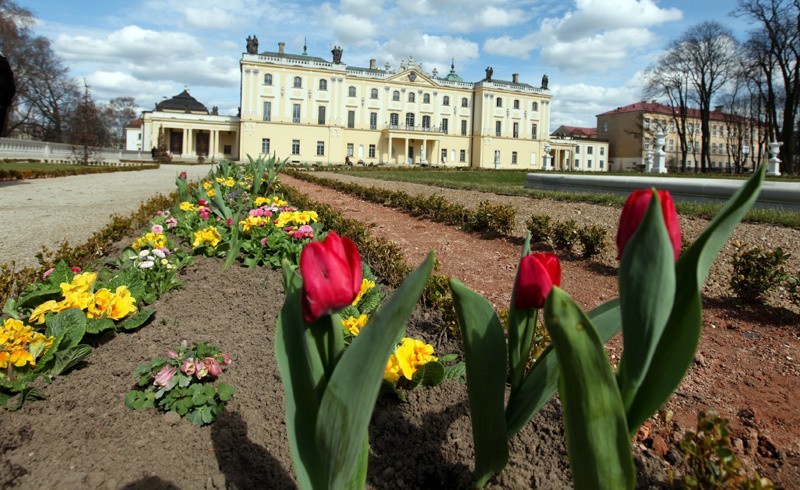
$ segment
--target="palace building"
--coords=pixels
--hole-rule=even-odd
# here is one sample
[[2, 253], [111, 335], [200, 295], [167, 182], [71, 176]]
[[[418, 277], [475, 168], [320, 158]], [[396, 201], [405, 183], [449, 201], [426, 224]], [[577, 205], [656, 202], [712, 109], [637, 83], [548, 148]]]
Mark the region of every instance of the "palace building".
[[435, 70], [428, 72], [411, 57], [392, 70], [391, 66], [378, 67], [373, 59], [368, 67], [350, 66], [343, 62], [343, 49], [334, 47], [331, 60], [302, 54], [287, 54], [284, 43], [278, 43], [278, 51], [258, 52], [258, 39], [248, 37], [247, 51], [240, 60], [241, 78], [239, 153], [243, 156], [276, 154], [293, 162], [315, 164], [338, 164], [342, 163], [435, 165], [511, 169], [542, 169], [544, 164], [544, 149], [548, 139], [551, 96], [546, 75], [538, 88], [520, 81], [517, 73], [510, 81], [494, 79], [491, 67], [486, 69], [486, 78], [477, 82], [465, 82], [457, 75], [453, 63], [448, 74], [441, 76]]

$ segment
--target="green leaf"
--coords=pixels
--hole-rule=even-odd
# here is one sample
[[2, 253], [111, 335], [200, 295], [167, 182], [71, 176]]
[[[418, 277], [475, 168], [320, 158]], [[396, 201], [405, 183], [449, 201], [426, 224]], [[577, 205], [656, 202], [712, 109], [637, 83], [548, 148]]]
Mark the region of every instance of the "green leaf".
[[444, 376], [443, 380], [459, 379], [466, 375], [466, 364], [463, 362], [459, 362], [455, 364], [444, 368]]
[[125, 319], [117, 324], [118, 329], [125, 330], [132, 330], [140, 327], [146, 324], [151, 318], [155, 314], [155, 310], [151, 309], [144, 309], [146, 310], [141, 310]]
[[325, 486], [323, 465], [315, 437], [315, 430], [319, 401], [316, 390], [320, 382], [322, 368], [318, 358], [316, 365], [310, 358], [307, 334], [304, 332], [308, 327], [303, 317], [300, 304], [301, 279], [288, 262], [284, 260], [283, 269], [285, 300], [277, 321], [274, 347], [276, 359], [283, 383], [287, 433], [298, 486], [302, 489], [321, 488]]
[[420, 385], [430, 387], [440, 384], [444, 378], [444, 366], [437, 361], [432, 361], [425, 364], [419, 369], [414, 374], [411, 381], [411, 388], [415, 388]]
[[454, 361], [459, 359], [459, 355], [455, 353], [450, 353], [452, 354], [447, 354], [438, 358], [439, 362], [444, 363]]
[[0, 399], [0, 401], [7, 410], [11, 411], [15, 411], [22, 407], [27, 400], [40, 400], [45, 399], [45, 395], [40, 391], [33, 387], [26, 387], [20, 391], [14, 396], [9, 396], [4, 399], [6, 400]]
[[103, 317], [104, 318], [86, 319], [86, 334], [97, 334], [109, 330], [114, 330], [115, 324], [113, 320]]
[[[550, 345], [537, 360], [524, 380], [519, 390], [511, 393], [506, 410], [507, 436], [509, 440], [527, 423], [556, 392], [558, 384], [558, 366], [555, 352]], [[621, 319], [618, 298], [597, 307], [588, 314], [604, 343], [621, 330]]]
[[562, 404], [567, 446], [575, 489], [609, 489], [634, 488], [635, 472], [622, 400], [601, 340], [590, 320], [563, 290], [554, 286], [545, 305], [545, 322], [557, 353], [560, 378], [559, 383], [559, 393]]
[[434, 257], [431, 252], [424, 263], [408, 276], [385, 306], [372, 316], [368, 324], [352, 342], [339, 361], [323, 394], [316, 423], [316, 439], [325, 467], [327, 487], [341, 488], [350, 482], [357, 471], [363, 441], [367, 436], [369, 423], [383, 378], [387, 358], [422, 292], [433, 267]]
[[48, 373], [52, 376], [59, 375], [69, 370], [91, 354], [92, 348], [84, 343], [64, 349], [60, 349], [56, 351], [53, 360], [53, 364]]
[[20, 296], [16, 303], [17, 308], [33, 308], [51, 299], [59, 299], [62, 291], [58, 285], [51, 286], [45, 286]]
[[483, 487], [490, 478], [504, 468], [508, 461], [508, 443], [504, 410], [505, 385], [507, 369], [506, 358], [506, 346], [502, 327], [493, 306], [479, 294], [471, 290], [455, 278], [450, 278], [450, 285], [453, 295], [454, 306], [461, 326], [465, 353], [468, 394], [475, 452], [475, 478], [477, 487]]
[[638, 228], [627, 244], [621, 259], [619, 275], [619, 288], [624, 348], [618, 370], [618, 382], [624, 405], [628, 409], [647, 371], [672, 309], [675, 295], [675, 269], [673, 247], [663, 217], [659, 197], [655, 189], [644, 217]]
[[762, 166], [725, 205], [709, 224], [707, 228], [688, 250], [683, 253], [676, 265], [676, 278], [677, 288], [674, 306], [647, 373], [628, 411], [628, 426], [633, 432], [667, 400], [680, 383], [693, 360], [699, 341], [702, 324], [702, 309], [701, 292], [702, 286], [717, 255], [737, 225], [756, 200], [764, 177], [766, 166]]
[[69, 308], [56, 315], [48, 316], [46, 320], [46, 326], [45, 335], [55, 337], [52, 349], [54, 350], [63, 349], [77, 345], [82, 339], [86, 331], [87, 321], [85, 314], [79, 308]]
[[231, 386], [224, 383], [219, 383], [217, 391], [217, 395], [220, 401], [226, 402], [232, 398], [235, 393], [235, 388]]
[[[508, 325], [508, 366], [511, 382], [512, 391], [518, 389], [523, 380], [536, 327], [538, 313], [538, 309], [518, 309], [515, 305], [516, 293], [515, 289], [520, 271], [518, 266], [509, 308]], [[530, 253], [530, 234], [528, 234], [523, 245], [521, 259]]]

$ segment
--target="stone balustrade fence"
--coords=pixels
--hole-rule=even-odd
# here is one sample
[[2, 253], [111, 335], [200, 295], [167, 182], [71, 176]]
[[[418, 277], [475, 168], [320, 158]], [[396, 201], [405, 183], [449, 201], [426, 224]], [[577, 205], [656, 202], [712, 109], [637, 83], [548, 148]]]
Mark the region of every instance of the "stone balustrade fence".
[[[27, 160], [55, 162], [78, 163], [83, 148], [74, 148], [69, 144], [7, 138], [0, 138], [0, 160]], [[152, 161], [150, 152], [124, 150], [111, 148], [105, 148], [91, 152], [91, 162], [114, 164], [127, 161], [146, 162]]]

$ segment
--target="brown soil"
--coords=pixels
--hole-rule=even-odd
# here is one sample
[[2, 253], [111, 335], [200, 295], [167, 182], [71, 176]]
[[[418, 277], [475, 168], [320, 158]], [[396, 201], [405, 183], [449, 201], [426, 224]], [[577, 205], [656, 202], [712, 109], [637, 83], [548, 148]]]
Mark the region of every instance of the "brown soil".
[[[285, 488], [294, 486], [283, 415], [283, 392], [273, 354], [272, 335], [282, 296], [279, 272], [233, 267], [223, 272], [220, 261], [201, 258], [182, 273], [186, 288], [168, 294], [153, 306], [157, 311], [154, 321], [138, 331], [100, 339], [84, 365], [45, 388], [46, 400], [26, 404], [19, 412], [0, 414], [0, 486], [26, 488]], [[704, 333], [695, 365], [668, 406], [675, 411], [680, 431], [693, 427], [696, 410], [710, 407], [732, 420], [737, 446], [749, 467], [790, 488], [799, 478], [800, 431], [794, 401], [798, 392], [796, 313], [779, 307], [743, 312], [723, 300], [714, 298], [706, 304]], [[468, 488], [472, 479], [473, 453], [465, 386], [455, 381], [410, 393], [407, 403], [380, 398], [370, 429], [371, 449], [368, 485], [372, 488]], [[453, 274], [503, 308], [507, 304], [520, 247], [505, 240], [487, 240], [448, 226], [424, 221], [326, 189], [285, 177], [283, 181], [373, 227], [371, 233], [389, 238], [401, 246], [411, 266], [419, 264], [430, 249], [436, 250], [444, 274]], [[130, 374], [137, 365], [164, 353], [182, 340], [215, 342], [234, 358], [222, 380], [237, 387], [237, 393], [218, 422], [202, 429], [153, 411], [135, 412], [124, 408], [125, 393], [134, 386]], [[509, 467], [490, 484], [498, 488], [561, 488], [569, 486], [570, 475], [564, 447], [558, 400], [553, 400], [512, 440]], [[606, 262], [587, 262], [564, 258], [564, 287], [586, 309], [617, 295], [613, 267]], [[661, 439], [668, 435], [658, 423], [635, 446], [642, 488], [664, 479]], [[409, 326], [409, 333], [434, 344], [437, 354], [459, 351], [458, 343], [441, 335], [436, 316], [418, 309]], [[609, 351], [618, 354], [620, 343], [612, 340]]]

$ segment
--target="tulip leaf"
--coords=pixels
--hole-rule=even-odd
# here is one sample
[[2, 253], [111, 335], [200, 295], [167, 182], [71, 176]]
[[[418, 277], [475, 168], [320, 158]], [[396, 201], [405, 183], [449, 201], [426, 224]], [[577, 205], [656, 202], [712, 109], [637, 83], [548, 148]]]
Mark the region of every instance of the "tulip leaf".
[[302, 280], [286, 261], [283, 262], [285, 301], [278, 318], [276, 329], [274, 351], [284, 388], [286, 426], [299, 489], [325, 488], [323, 464], [315, 440], [315, 428], [319, 404], [317, 393], [317, 379], [309, 362], [307, 328], [300, 306], [300, 293]]
[[506, 348], [503, 330], [499, 319], [491, 303], [456, 279], [451, 277], [450, 284], [453, 295], [454, 305], [462, 331], [465, 355], [468, 394], [475, 451], [475, 478], [477, 487], [483, 487], [491, 476], [501, 471], [507, 465], [508, 455], [504, 410], [505, 385], [507, 368], [506, 359]]
[[690, 248], [683, 253], [676, 265], [676, 279], [678, 286], [673, 309], [642, 385], [627, 412], [628, 426], [634, 431], [667, 400], [672, 392], [677, 388], [692, 362], [698, 345], [702, 326], [702, 311], [701, 288], [717, 255], [730, 235], [757, 198], [766, 171], [763, 165], [728, 201]]
[[[507, 428], [507, 436], [509, 440], [548, 402], [557, 391], [558, 379], [558, 368], [556, 354], [551, 344], [536, 361], [518, 390], [512, 391], [507, 405], [505, 417]], [[621, 325], [621, 319], [618, 299], [614, 299], [599, 306], [588, 313], [602, 341], [606, 342], [620, 331]]]
[[[515, 307], [516, 297], [516, 287], [521, 269], [519, 263], [518, 266], [509, 307], [508, 322], [508, 366], [512, 389], [517, 389], [522, 382], [535, 332], [538, 310], [532, 312], [528, 309], [519, 309]], [[531, 237], [530, 232], [526, 237], [522, 248], [521, 259], [530, 253], [530, 241]]]
[[387, 360], [393, 348], [398, 335], [403, 328], [420, 296], [433, 268], [434, 257], [432, 252], [423, 263], [407, 277], [384, 307], [374, 314], [341, 357], [329, 381], [322, 397], [316, 422], [316, 445], [322, 455], [324, 477], [329, 488], [343, 488], [351, 482], [354, 474], [359, 471], [359, 462], [362, 457], [362, 444], [368, 433], [368, 426], [381, 385]]
[[634, 488], [635, 474], [623, 404], [613, 373], [601, 340], [591, 321], [562, 289], [554, 287], [545, 304], [545, 322], [558, 355], [559, 377], [559, 393], [563, 408], [563, 414], [568, 453], [573, 474], [573, 481], [575, 489], [620, 488]]
[[626, 245], [621, 259], [619, 275], [619, 288], [624, 348], [618, 370], [618, 382], [625, 407], [629, 407], [647, 371], [672, 309], [675, 295], [675, 277], [674, 250], [664, 221], [659, 194], [653, 190], [646, 213], [636, 231]]

